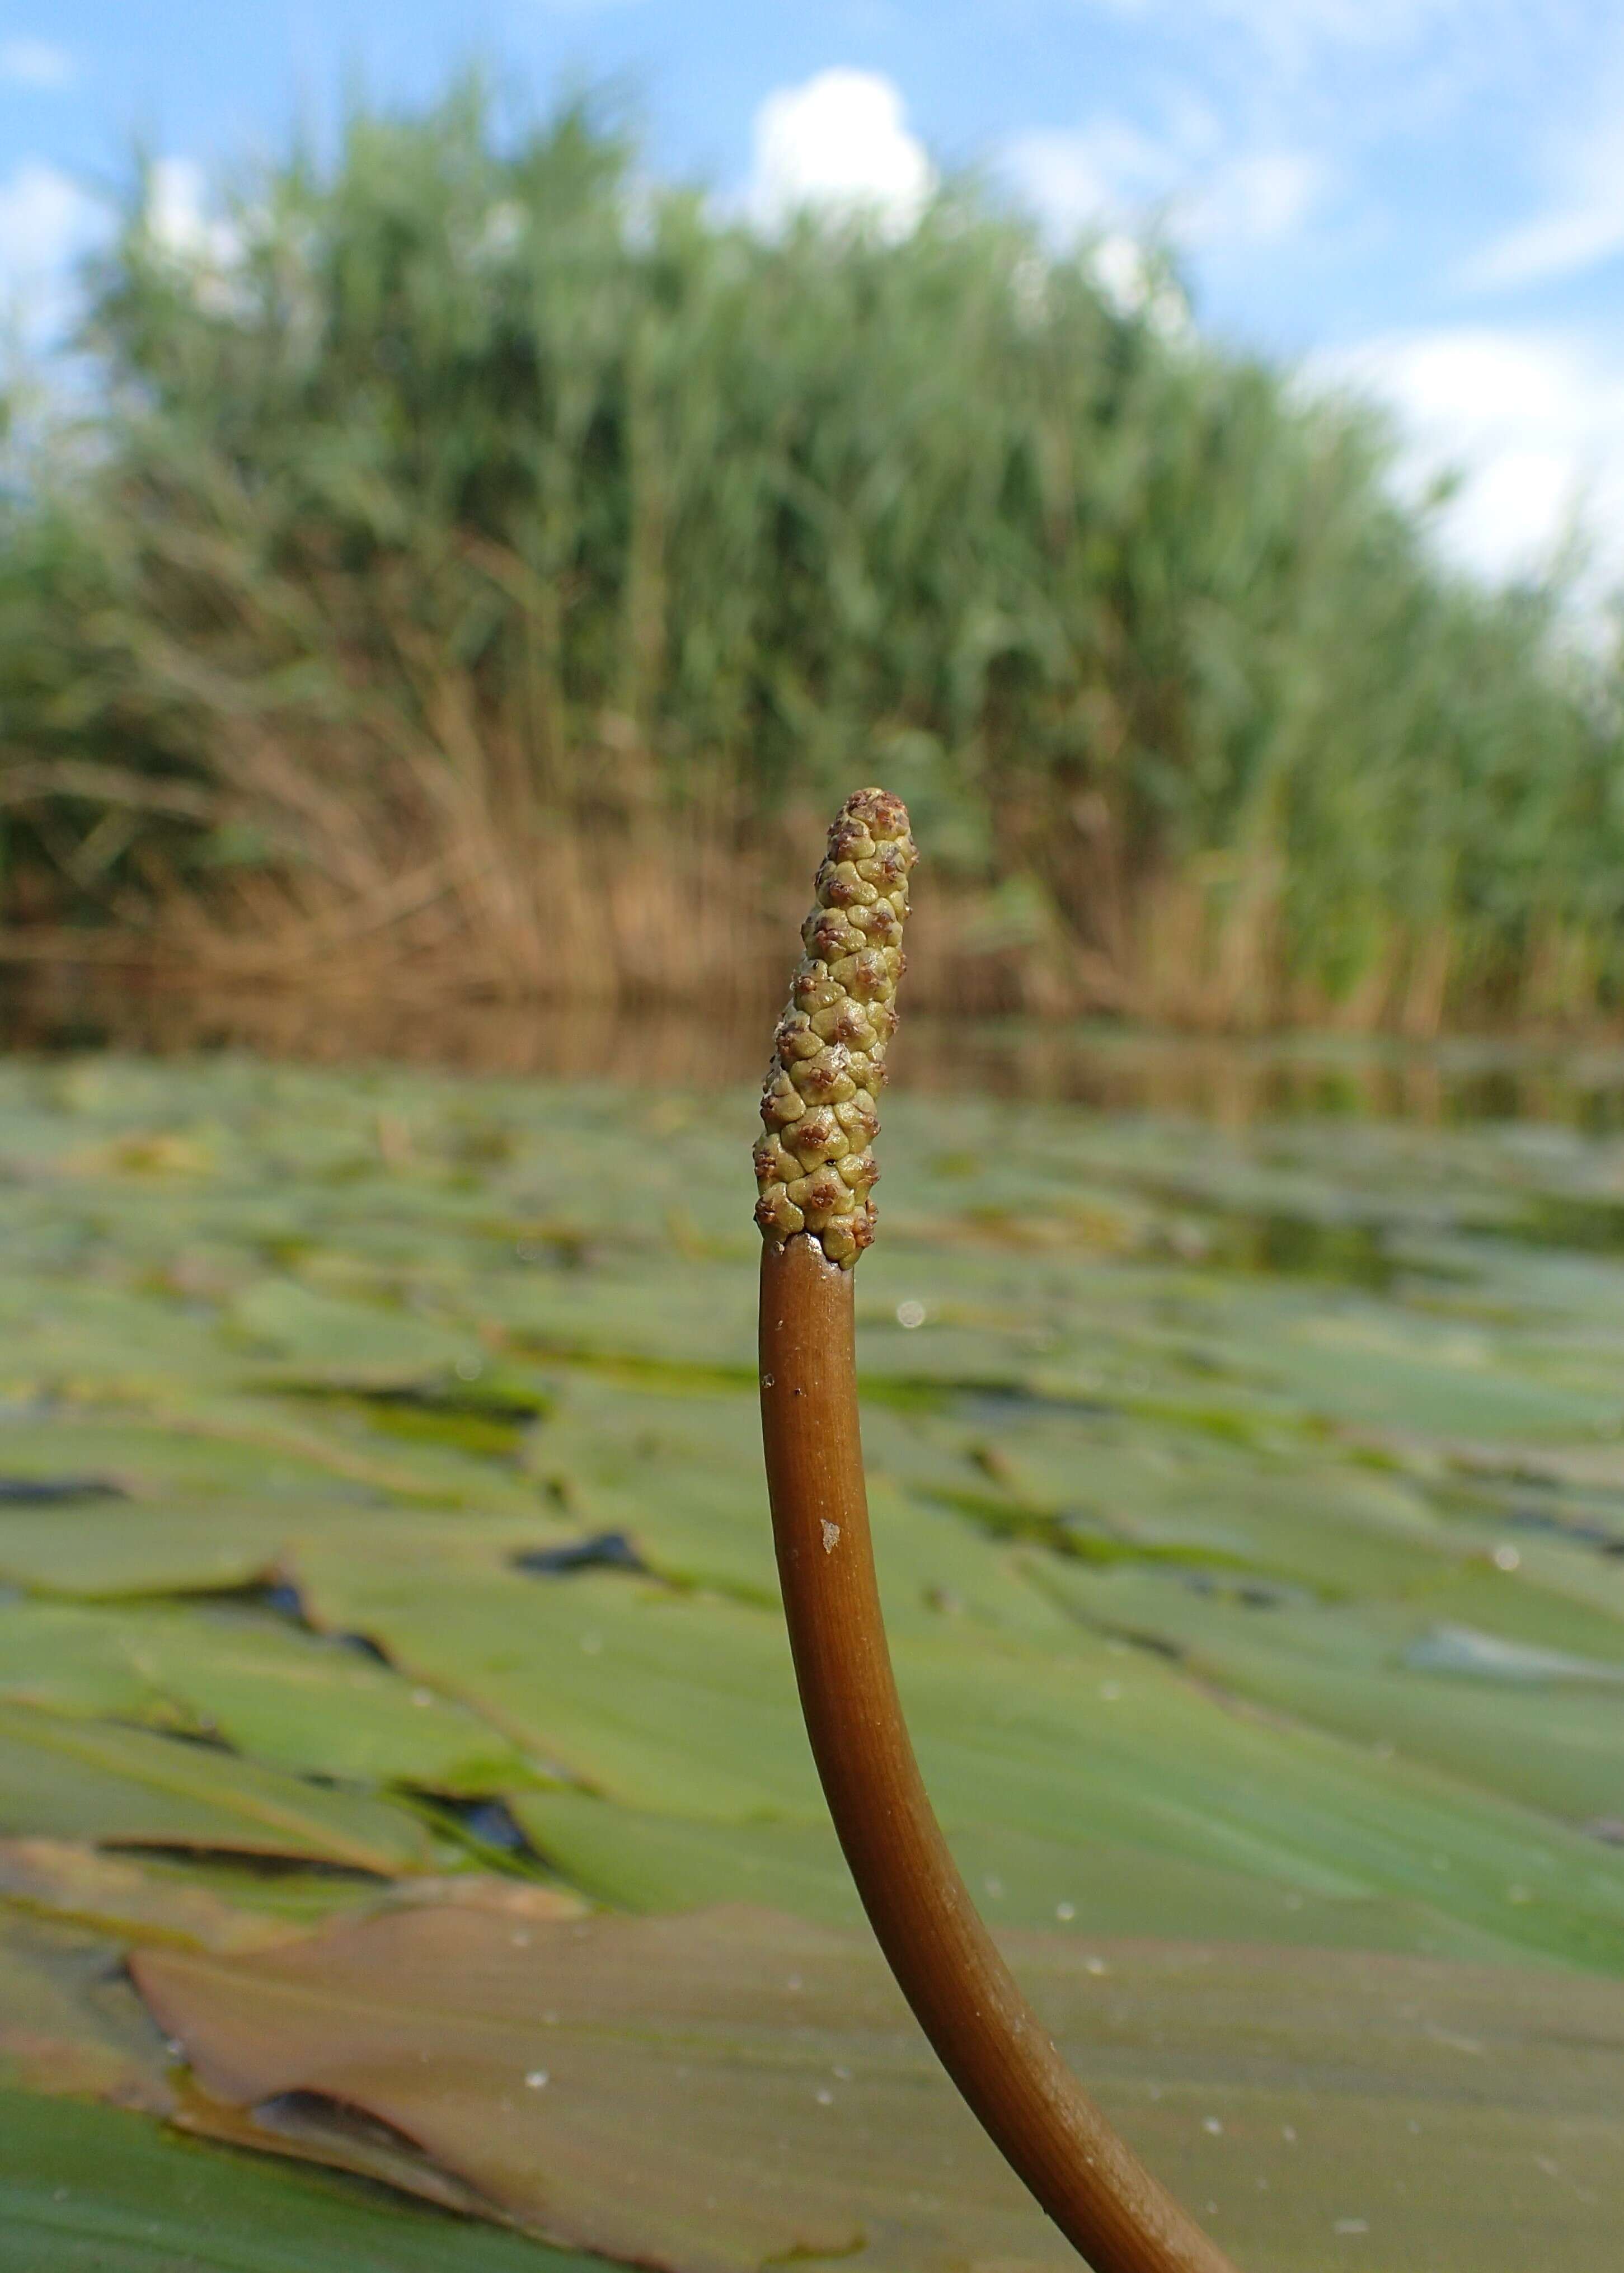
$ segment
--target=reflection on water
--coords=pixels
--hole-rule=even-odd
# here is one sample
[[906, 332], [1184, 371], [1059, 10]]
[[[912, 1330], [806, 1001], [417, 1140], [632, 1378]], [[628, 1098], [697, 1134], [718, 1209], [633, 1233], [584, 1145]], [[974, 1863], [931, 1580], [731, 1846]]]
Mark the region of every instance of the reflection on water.
[[[1237, 1039], [1008, 1020], [965, 1023], [919, 1016], [905, 1022], [893, 1053], [894, 1077], [914, 1090], [964, 1089], [1039, 1101], [1075, 1101], [1103, 1110], [1183, 1114], [1226, 1125], [1319, 1114], [1438, 1122], [1512, 1119], [1562, 1122], [1598, 1134], [1624, 1129], [1624, 1042], [1583, 1046], [1463, 1039], [1422, 1046], [1379, 1038], [1316, 1035]], [[759, 1017], [722, 1024], [696, 1014], [383, 996], [120, 987], [80, 972], [8, 980], [0, 994], [0, 1044], [15, 1051], [53, 1052], [111, 1047], [171, 1057], [232, 1048], [317, 1064], [395, 1062], [490, 1074], [535, 1075], [702, 1089], [754, 1079], [763, 1069], [776, 1003], [763, 1001]]]

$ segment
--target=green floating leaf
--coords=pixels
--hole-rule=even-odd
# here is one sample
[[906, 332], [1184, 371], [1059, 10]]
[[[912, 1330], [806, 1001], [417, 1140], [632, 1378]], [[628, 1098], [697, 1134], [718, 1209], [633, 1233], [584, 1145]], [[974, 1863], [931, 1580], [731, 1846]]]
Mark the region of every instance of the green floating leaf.
[[[949, 1827], [948, 1842], [979, 1906], [1000, 1928], [1064, 1925], [1071, 1937], [1135, 1934], [1364, 1949], [1477, 1960], [1503, 1954], [1505, 1944], [1490, 1932], [1475, 1932], [1426, 1904], [1368, 1895], [1336, 1898], [1237, 1871], [1101, 1841], [1081, 1828], [1071, 1838], [960, 1822]], [[614, 1907], [644, 1913], [742, 1902], [764, 1904], [816, 1923], [846, 1925], [859, 1922], [861, 1908], [831, 1825], [778, 1820], [717, 1823], [631, 1809], [561, 1789], [514, 1795], [509, 1808], [538, 1851], [575, 1886]]]
[[432, 1868], [435, 1849], [429, 1831], [407, 1811], [365, 1793], [329, 1789], [211, 1746], [113, 1725], [69, 1719], [20, 1706], [0, 1704], [0, 1834], [295, 1858], [387, 1875]]
[[[1155, 1658], [1079, 1632], [1069, 1651], [1039, 1650], [942, 1623], [935, 1637], [899, 1635], [895, 1654], [900, 1687], [929, 1788], [945, 1827], [1140, 1850], [1148, 1879], [1164, 1857], [1339, 1901], [1415, 1906], [1508, 1954], [1516, 1947], [1605, 1970], [1624, 1969], [1624, 1857], [1463, 1783], [1314, 1731], [1244, 1714]], [[636, 1810], [740, 1823], [765, 1816], [816, 1823], [824, 1819], [780, 1622], [765, 1612], [602, 1572], [548, 1582], [434, 1554], [423, 1541], [423, 1559], [380, 1564], [312, 1545], [298, 1564], [320, 1623], [376, 1636], [400, 1666], [471, 1704], [563, 1777]]]
[[417, 2208], [339, 2178], [288, 2168], [173, 2135], [130, 2113], [0, 2091], [0, 2273], [589, 2273], [589, 2261], [542, 2251], [529, 2240]]
[[[752, 2273], [768, 2259], [841, 2257], [891, 2273], [947, 2273], [969, 2262], [1036, 2269], [1076, 2262], [981, 2134], [935, 2063], [868, 1941], [739, 1909], [672, 1919], [586, 1921], [517, 1937], [498, 1920], [432, 1909], [387, 1918], [235, 1962], [150, 1952], [133, 1960], [138, 1984], [163, 2028], [181, 2037], [202, 2090], [187, 2119], [274, 2148], [289, 2099], [300, 2110], [297, 2149], [371, 2166], [355, 2136], [357, 2110], [429, 2157], [425, 2187], [451, 2180], [544, 2236], [688, 2273]], [[1033, 1935], [1012, 1941], [1011, 1958], [1069, 2056], [1132, 2141], [1252, 2273], [1319, 2273], [1346, 2262], [1380, 2273], [1522, 2273], [1532, 2264], [1612, 2273], [1624, 2209], [1624, 1990], [1551, 1973], [1327, 1953], [1109, 1942], [1090, 1947]]]
[[1624, 1684], [1624, 1666], [1508, 1641], [1469, 1627], [1445, 1623], [1433, 1624], [1406, 1647], [1403, 1662], [1410, 1669], [1526, 1689], [1548, 1684], [1615, 1688]]
[[[681, 1585], [712, 1587], [777, 1609], [779, 1596], [761, 1459], [758, 1393], [712, 1387], [680, 1394], [650, 1384], [577, 1375], [569, 1381], [558, 1414], [536, 1431], [526, 1453], [530, 1467], [583, 1525], [628, 1531], [650, 1569]], [[971, 1626], [1053, 1642], [1065, 1639], [1068, 1622], [1024, 1576], [1006, 1548], [945, 1509], [898, 1487], [876, 1467], [871, 1481], [876, 1555], [891, 1631], [937, 1630], [944, 1617], [963, 1617]], [[907, 1434], [894, 1425], [881, 1437], [886, 1450], [906, 1459]]]
[[229, 1500], [190, 1507], [132, 1501], [51, 1509], [0, 1510], [0, 1579], [24, 1588], [87, 1599], [229, 1590], [245, 1587], [270, 1573], [292, 1519], [287, 1507], [242, 1505]]
[[363, 1559], [343, 1547], [312, 1539], [297, 1549], [292, 1565], [311, 1614], [324, 1629], [363, 1632], [379, 1641], [402, 1670], [475, 1707], [538, 1762], [631, 1803], [718, 1818], [781, 1811], [818, 1820], [824, 1811], [794, 1692], [782, 1621], [732, 1602], [681, 1594], [634, 1577], [589, 1572], [561, 1580], [535, 1579], [511, 1570], [487, 1549], [461, 1557], [424, 1533], [398, 1542], [389, 1557]]
[[552, 1885], [469, 1872], [448, 1877], [410, 1878], [386, 1884], [292, 1869], [257, 1875], [240, 1864], [108, 1853], [74, 1842], [0, 1839], [0, 1903], [21, 1914], [62, 1920], [139, 1943], [168, 1944], [224, 1953], [266, 1947], [318, 1930], [334, 1922], [391, 1907], [433, 1902], [480, 1909], [508, 1918], [516, 1926], [581, 1916], [586, 1906], [577, 1895]]
[[1249, 1608], [1143, 1572], [1088, 1572], [1073, 1569], [1052, 1576], [1052, 1589], [1096, 1624], [1178, 1654], [1193, 1675], [1370, 1747], [1434, 1767], [1453, 1778], [1545, 1814], [1582, 1823], [1610, 1816], [1624, 1793], [1624, 1722], [1615, 1693], [1624, 1666], [1507, 1641], [1470, 1627], [1432, 1623], [1425, 1594], [1412, 1605], [1327, 1608], [1280, 1603]]
[[235, 1369], [210, 1326], [184, 1317], [172, 1304], [157, 1304], [126, 1288], [62, 1275], [30, 1277], [13, 1268], [0, 1293], [0, 1385], [8, 1398], [64, 1392], [135, 1399], [160, 1397], [179, 1377], [196, 1384], [224, 1384]]
[[230, 1321], [245, 1341], [280, 1357], [355, 1384], [412, 1379], [481, 1360], [481, 1347], [475, 1333], [437, 1324], [400, 1311], [312, 1290], [293, 1279], [267, 1279], [245, 1288], [231, 1304]]
[[62, 1924], [0, 1913], [0, 2087], [18, 2082], [41, 2092], [95, 2093], [162, 2112], [172, 2104], [166, 2076], [171, 2056], [120, 1969], [118, 1950], [106, 1940]]
[[[958, 1484], [958, 1504], [975, 1519], [1015, 1530], [1031, 1530], [1037, 1517], [1075, 1557], [1203, 1561], [1320, 1594], [1393, 1593], [1444, 1583], [1469, 1558], [1476, 1544], [1441, 1521], [1409, 1479], [1335, 1460], [1321, 1441], [1286, 1437], [1273, 1444], [1237, 1444], [1153, 1414], [1085, 1415], [989, 1400], [975, 1420], [959, 1419], [950, 1430], [974, 1465]], [[954, 1484], [940, 1477], [934, 1485], [953, 1503]], [[950, 1436], [949, 1424], [939, 1422], [935, 1436]]]
[[61, 1713], [119, 1719], [213, 1735], [259, 1762], [362, 1784], [391, 1782], [447, 1793], [489, 1791], [527, 1777], [525, 1764], [514, 1748], [472, 1714], [349, 1647], [227, 1609], [113, 1611], [27, 1602], [0, 1605], [0, 1697]]
[[629, 1808], [572, 1791], [514, 1794], [508, 1805], [538, 1852], [584, 1893], [617, 1908], [643, 1912], [703, 1908], [731, 1902], [760, 1904], [816, 1922], [849, 1925], [861, 1922], [861, 1904], [831, 1823], [765, 1820], [726, 1824]]

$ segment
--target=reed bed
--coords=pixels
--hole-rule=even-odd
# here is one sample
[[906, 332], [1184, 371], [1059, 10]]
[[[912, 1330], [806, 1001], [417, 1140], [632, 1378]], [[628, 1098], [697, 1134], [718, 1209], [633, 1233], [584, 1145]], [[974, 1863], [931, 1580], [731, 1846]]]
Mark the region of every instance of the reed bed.
[[175, 979], [583, 1002], [763, 1000], [817, 810], [858, 778], [881, 779], [908, 799], [931, 869], [918, 922], [920, 1007], [1118, 1012], [1215, 1029], [1307, 1022], [1429, 1034], [1449, 1022], [1580, 1024], [1615, 1012], [1624, 982], [1619, 675], [1564, 639], [1558, 594], [1488, 590], [1449, 573], [1383, 483], [1388, 441], [1367, 412], [1302, 396], [1287, 374], [1167, 321], [1167, 289], [1131, 308], [973, 185], [951, 185], [906, 240], [827, 218], [765, 237], [687, 188], [650, 188], [631, 141], [585, 105], [515, 128], [471, 82], [417, 116], [357, 109], [330, 161], [299, 147], [223, 191], [217, 226], [177, 244], [144, 176], [87, 285], [89, 386], [72, 420], [17, 421], [0, 520], [0, 816], [6, 883], [0, 949], [13, 961], [103, 963]]

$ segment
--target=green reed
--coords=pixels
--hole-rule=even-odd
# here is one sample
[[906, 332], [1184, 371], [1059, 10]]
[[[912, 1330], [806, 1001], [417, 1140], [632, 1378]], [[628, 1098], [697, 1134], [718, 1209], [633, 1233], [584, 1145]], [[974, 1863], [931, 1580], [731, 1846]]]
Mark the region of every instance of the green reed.
[[1557, 595], [1486, 589], [1440, 566], [1425, 524], [1383, 486], [1390, 444], [1368, 413], [1303, 397], [1283, 372], [1107, 300], [1088, 267], [971, 186], [950, 187], [908, 238], [810, 219], [769, 240], [686, 189], [650, 188], [630, 142], [583, 106], [516, 132], [467, 84], [422, 116], [355, 112], [331, 163], [297, 148], [223, 201], [231, 238], [178, 251], [155, 231], [151, 181], [139, 181], [89, 287], [90, 409], [35, 446], [0, 511], [0, 805], [15, 951], [181, 956], [205, 970], [327, 971], [335, 948], [510, 991], [652, 994], [758, 982], [762, 908], [717, 905], [710, 865], [731, 848], [760, 852], [761, 900], [781, 833], [859, 779], [881, 778], [909, 799], [945, 915], [931, 962], [989, 1002], [1105, 1006], [1214, 1024], [1325, 1017], [1429, 1031], [1447, 1018], [1583, 1019], [1613, 1008], [1624, 979], [1617, 680], [1565, 641]]

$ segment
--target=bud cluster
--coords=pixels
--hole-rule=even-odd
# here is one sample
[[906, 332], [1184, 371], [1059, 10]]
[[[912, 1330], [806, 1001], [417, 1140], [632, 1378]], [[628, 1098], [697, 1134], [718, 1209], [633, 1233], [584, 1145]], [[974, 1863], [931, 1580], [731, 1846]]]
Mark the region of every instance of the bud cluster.
[[802, 1231], [817, 1239], [828, 1258], [848, 1270], [873, 1239], [876, 1211], [870, 1190], [880, 1174], [868, 1147], [879, 1127], [875, 1102], [884, 1078], [883, 1055], [896, 1028], [895, 994], [906, 961], [899, 944], [908, 903], [908, 873], [917, 858], [902, 802], [872, 787], [849, 797], [830, 830], [828, 853], [816, 880], [816, 904], [801, 929], [804, 949], [778, 1031], [761, 1106], [764, 1130], [753, 1155], [760, 1194], [755, 1215], [765, 1235], [778, 1245]]

